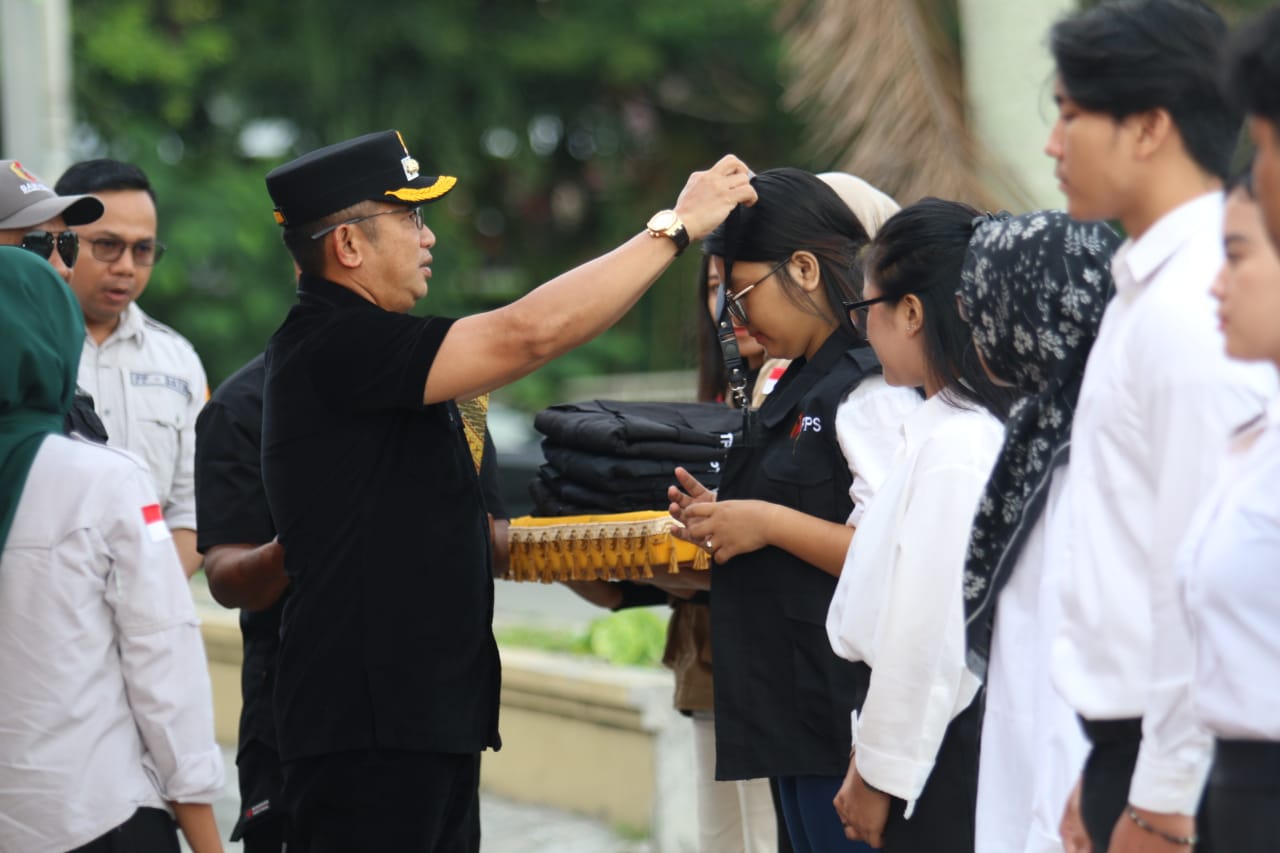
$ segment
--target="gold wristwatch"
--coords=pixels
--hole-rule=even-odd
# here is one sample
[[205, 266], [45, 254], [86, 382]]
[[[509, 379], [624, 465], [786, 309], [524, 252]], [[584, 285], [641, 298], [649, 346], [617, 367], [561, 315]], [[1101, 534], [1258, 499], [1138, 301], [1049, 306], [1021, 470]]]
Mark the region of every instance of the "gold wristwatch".
[[646, 227], [651, 237], [667, 237], [675, 243], [677, 257], [690, 243], [688, 232], [675, 211], [667, 208], [656, 213], [648, 220]]

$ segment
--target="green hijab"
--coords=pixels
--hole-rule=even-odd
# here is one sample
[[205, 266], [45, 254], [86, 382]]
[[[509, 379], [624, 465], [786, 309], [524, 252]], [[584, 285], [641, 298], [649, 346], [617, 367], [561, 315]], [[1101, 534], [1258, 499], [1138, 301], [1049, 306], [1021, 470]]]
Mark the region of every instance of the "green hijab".
[[75, 297], [51, 266], [32, 252], [4, 245], [0, 250], [0, 550], [5, 545], [32, 462], [46, 434], [61, 434], [64, 419], [72, 404], [85, 331], [82, 315]]

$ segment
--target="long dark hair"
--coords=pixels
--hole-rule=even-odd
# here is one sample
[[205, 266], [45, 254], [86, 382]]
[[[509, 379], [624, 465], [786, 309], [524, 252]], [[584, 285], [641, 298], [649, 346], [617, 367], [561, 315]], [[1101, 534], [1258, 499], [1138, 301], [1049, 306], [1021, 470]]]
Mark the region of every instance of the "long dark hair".
[[784, 293], [799, 309], [837, 323], [853, 336], [857, 334], [842, 304], [861, 298], [862, 280], [858, 254], [868, 241], [867, 232], [845, 202], [830, 187], [814, 175], [796, 168], [777, 168], [756, 175], [751, 182], [759, 198], [752, 207], [737, 207], [720, 227], [704, 240], [704, 252], [723, 257], [725, 281], [729, 279], [734, 261], [781, 263], [797, 251], [808, 251], [816, 257], [828, 304], [825, 310], [793, 281], [785, 265], [776, 272]]
[[963, 266], [980, 212], [967, 204], [928, 197], [894, 214], [880, 229], [864, 256], [864, 269], [891, 305], [914, 293], [923, 305], [923, 333], [926, 368], [937, 386], [948, 389], [949, 400], [981, 406], [1003, 421], [1019, 392], [993, 384], [979, 360], [970, 329], [957, 310], [956, 294]]

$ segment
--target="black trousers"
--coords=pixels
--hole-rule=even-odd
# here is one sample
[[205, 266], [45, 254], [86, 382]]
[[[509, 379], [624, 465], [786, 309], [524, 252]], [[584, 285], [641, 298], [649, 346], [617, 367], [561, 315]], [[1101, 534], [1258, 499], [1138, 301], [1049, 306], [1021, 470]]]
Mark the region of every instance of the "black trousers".
[[128, 820], [91, 842], [68, 853], [180, 853], [176, 825], [172, 817], [163, 809], [143, 807], [138, 809]]
[[236, 760], [241, 798], [241, 813], [229, 839], [243, 842], [244, 853], [280, 853], [285, 840], [284, 809], [281, 798], [283, 782], [279, 757], [275, 749], [260, 741], [255, 740], [247, 743], [239, 750]]
[[354, 851], [396, 851], [400, 853], [471, 853], [479, 849], [479, 754], [450, 754], [389, 750], [360, 750], [306, 758], [284, 763], [284, 799], [287, 815], [288, 853], [350, 853]]
[[[1082, 818], [1095, 850], [1107, 851], [1114, 827], [1128, 807], [1130, 783], [1135, 769], [1142, 736], [1142, 718], [1091, 721], [1081, 718], [1082, 727], [1092, 746], [1084, 767], [1081, 800]], [[1207, 830], [1207, 809], [1202, 802], [1196, 822], [1200, 843], [1196, 844], [1195, 853], [1212, 853], [1213, 848]], [[1225, 848], [1233, 853], [1235, 848]]]
[[1209, 832], [1215, 850], [1233, 853], [1273, 853], [1280, 848], [1280, 742], [1218, 740], [1207, 795], [1209, 818]]
[[980, 690], [970, 706], [952, 720], [944, 736], [932, 771], [909, 819], [904, 817], [906, 802], [896, 797], [892, 799], [884, 834], [884, 850], [890, 853], [974, 853], [979, 750], [980, 737], [985, 704], [985, 690]]

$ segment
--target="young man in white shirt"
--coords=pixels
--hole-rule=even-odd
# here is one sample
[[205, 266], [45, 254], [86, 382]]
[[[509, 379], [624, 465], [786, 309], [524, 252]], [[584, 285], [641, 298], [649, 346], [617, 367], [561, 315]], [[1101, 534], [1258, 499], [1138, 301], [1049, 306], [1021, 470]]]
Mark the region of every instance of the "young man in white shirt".
[[1227, 30], [1220, 16], [1196, 0], [1122, 0], [1059, 21], [1049, 36], [1058, 74], [1053, 88], [1060, 112], [1046, 147], [1074, 219], [1119, 220], [1129, 238], [1112, 261], [1117, 293], [1108, 306], [1085, 373], [1074, 425], [1066, 525], [1062, 599], [1063, 619], [1053, 646], [1053, 682], [1081, 717], [1092, 744], [1078, 790], [1064, 816], [1063, 838], [1068, 850], [1086, 850], [1085, 830], [1094, 851], [1153, 851], [1195, 847], [1197, 808], [1212, 755], [1211, 739], [1196, 724], [1183, 696], [1191, 670], [1191, 643], [1178, 611], [1174, 553], [1191, 512], [1216, 475], [1229, 431], [1259, 412], [1272, 388], [1272, 378], [1225, 358], [1208, 289], [1221, 264], [1222, 185], [1239, 131], [1239, 119], [1217, 92], [1218, 55]]

